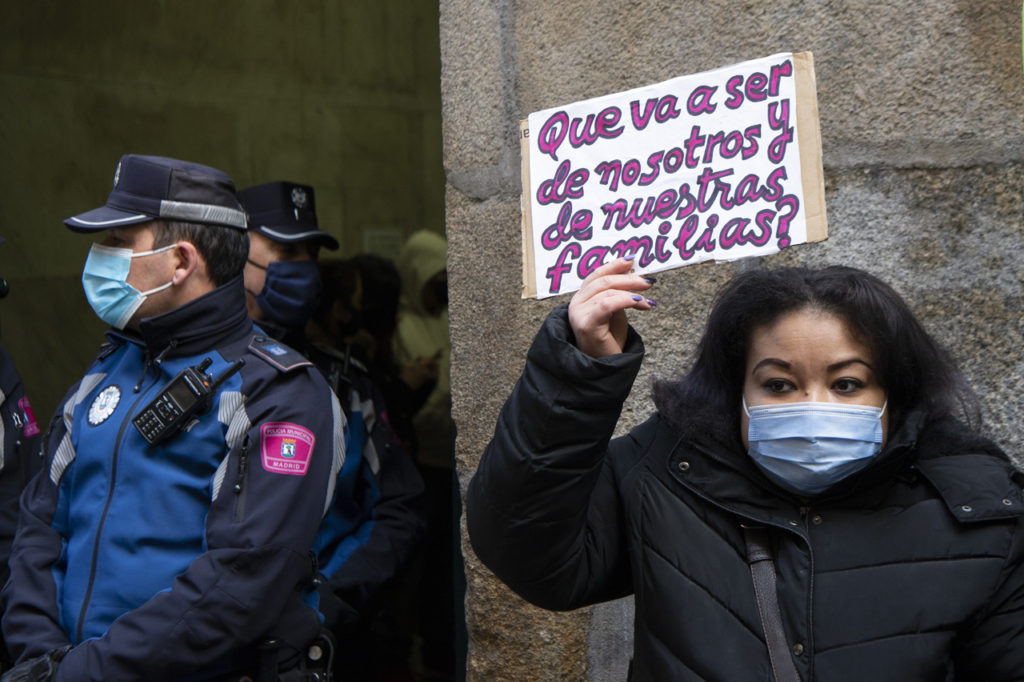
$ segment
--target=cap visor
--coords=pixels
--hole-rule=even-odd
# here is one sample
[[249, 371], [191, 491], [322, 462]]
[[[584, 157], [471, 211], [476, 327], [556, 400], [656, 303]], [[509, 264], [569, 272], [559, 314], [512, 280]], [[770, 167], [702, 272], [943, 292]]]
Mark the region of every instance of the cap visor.
[[67, 219], [63, 222], [72, 230], [78, 232], [92, 232], [104, 230], [112, 227], [129, 226], [153, 220], [152, 216], [141, 213], [133, 213], [104, 206]]
[[254, 231], [264, 235], [274, 241], [289, 243], [308, 241], [317, 241], [330, 250], [337, 250], [339, 247], [339, 243], [336, 238], [325, 232], [318, 230], [308, 230], [300, 232], [288, 232], [277, 230], [271, 227], [265, 226], [261, 226], [251, 229]]

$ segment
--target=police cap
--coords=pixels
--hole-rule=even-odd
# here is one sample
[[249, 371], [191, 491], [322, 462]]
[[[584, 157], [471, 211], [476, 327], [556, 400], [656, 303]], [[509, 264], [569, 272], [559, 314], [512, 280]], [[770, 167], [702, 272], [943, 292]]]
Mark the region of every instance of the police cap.
[[333, 236], [319, 229], [315, 209], [315, 194], [311, 186], [285, 181], [276, 181], [240, 190], [237, 196], [248, 213], [250, 229], [278, 242], [300, 242], [314, 240], [332, 250], [338, 249], [339, 243]]
[[128, 226], [159, 219], [232, 227], [243, 230], [247, 227], [245, 213], [237, 198], [233, 181], [227, 174], [212, 167], [165, 157], [128, 154], [121, 157], [114, 175], [113, 188], [104, 206], [69, 218], [63, 222], [75, 232], [93, 232], [115, 227]]

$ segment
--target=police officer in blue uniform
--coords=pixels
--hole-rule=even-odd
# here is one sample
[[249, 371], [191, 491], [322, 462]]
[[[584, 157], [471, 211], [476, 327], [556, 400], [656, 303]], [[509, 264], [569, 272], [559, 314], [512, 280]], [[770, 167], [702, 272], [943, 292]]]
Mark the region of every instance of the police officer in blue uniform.
[[355, 357], [343, 339], [321, 333], [316, 340], [306, 336], [304, 329], [318, 309], [335, 308], [338, 291], [323, 291], [317, 261], [320, 247], [337, 250], [338, 240], [318, 228], [313, 186], [278, 180], [239, 191], [239, 198], [250, 216], [250, 250], [244, 274], [250, 315], [259, 326], [299, 347], [322, 372], [340, 400], [350, 426], [346, 440], [346, 462], [337, 480], [335, 500], [322, 524], [317, 542], [318, 557], [328, 590], [322, 601], [327, 624], [335, 632], [339, 647], [336, 670], [350, 679], [375, 680], [374, 649], [389, 648], [376, 656], [399, 664], [404, 652], [395, 650], [394, 641], [378, 642], [370, 632], [370, 623], [381, 588], [397, 577], [410, 559], [425, 526], [420, 507], [424, 484], [413, 462], [388, 422], [387, 409], [365, 366]]
[[344, 459], [344, 414], [325, 381], [307, 359], [253, 327], [246, 313], [241, 273], [248, 251], [247, 222], [230, 177], [215, 168], [164, 157], [127, 155], [121, 158], [106, 205], [64, 221], [74, 232], [106, 234], [90, 251], [81, 276], [87, 299], [99, 317], [111, 325], [106, 343], [82, 379], [66, 394], [46, 437], [44, 468], [27, 487], [12, 553], [3, 630], [19, 669], [43, 670], [44, 678], [78, 682], [89, 680], [317, 679], [307, 668], [322, 663], [330, 648], [317, 644], [322, 629], [315, 586], [318, 570], [311, 548]]
[[[17, 525], [19, 496], [28, 481], [40, 467], [42, 461], [39, 450], [41, 437], [40, 430], [19, 374], [10, 355], [0, 346], [0, 585], [6, 582], [9, 572], [7, 566], [11, 546]], [[8, 667], [10, 663], [3, 640], [0, 636], [0, 669]], [[0, 278], [0, 298], [6, 297], [9, 291], [7, 281]]]

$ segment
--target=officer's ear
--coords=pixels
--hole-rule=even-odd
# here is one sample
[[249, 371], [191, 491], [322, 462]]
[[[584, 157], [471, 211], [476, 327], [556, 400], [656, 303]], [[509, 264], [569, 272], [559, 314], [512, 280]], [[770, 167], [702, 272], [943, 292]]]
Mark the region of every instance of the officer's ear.
[[172, 284], [176, 286], [183, 285], [192, 275], [198, 271], [205, 271], [205, 266], [199, 253], [194, 244], [187, 241], [179, 241], [172, 252], [176, 260], [172, 280]]

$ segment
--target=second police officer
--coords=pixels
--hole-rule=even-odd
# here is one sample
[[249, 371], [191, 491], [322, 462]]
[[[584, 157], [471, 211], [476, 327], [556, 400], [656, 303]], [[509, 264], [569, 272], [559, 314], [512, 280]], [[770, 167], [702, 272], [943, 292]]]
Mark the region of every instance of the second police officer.
[[374, 645], [389, 650], [375, 653], [392, 662], [403, 657], [401, 636], [382, 644], [370, 632], [370, 624], [383, 588], [395, 580], [411, 558], [424, 524], [420, 506], [424, 486], [416, 467], [389, 424], [386, 407], [367, 370], [341, 339], [322, 336], [315, 344], [303, 331], [320, 304], [338, 301], [338, 307], [352, 306], [342, 291], [323, 291], [317, 262], [320, 248], [338, 249], [337, 239], [319, 229], [313, 187], [293, 182], [275, 181], [241, 190], [238, 195], [249, 216], [250, 249], [244, 275], [249, 313], [260, 327], [300, 349], [315, 363], [339, 398], [350, 427], [346, 433], [346, 460], [336, 482], [337, 492], [317, 538], [317, 555], [328, 589], [321, 602], [327, 624], [336, 633], [339, 647], [337, 670], [350, 678], [373, 675]]

